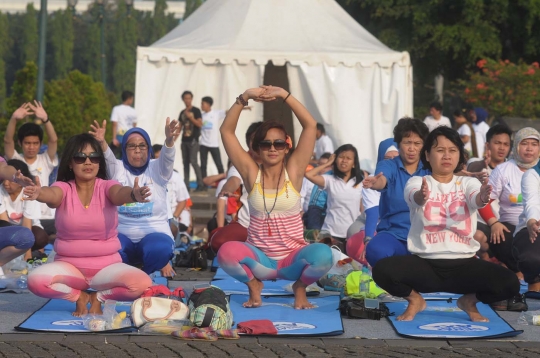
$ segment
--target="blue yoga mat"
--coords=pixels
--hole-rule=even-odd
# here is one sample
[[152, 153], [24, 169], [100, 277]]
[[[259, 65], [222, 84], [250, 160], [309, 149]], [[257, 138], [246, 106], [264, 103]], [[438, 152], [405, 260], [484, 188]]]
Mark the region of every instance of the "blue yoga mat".
[[294, 297], [263, 297], [262, 307], [256, 308], [246, 308], [241, 305], [248, 299], [245, 295], [230, 295], [230, 306], [234, 318], [235, 324], [246, 321], [266, 319], [272, 321], [280, 336], [333, 336], [343, 334], [344, 330], [340, 313], [338, 309], [340, 300], [339, 296], [313, 297], [308, 300], [318, 307], [307, 310], [298, 310], [293, 308]]
[[229, 279], [233, 278], [227, 274], [222, 268], [218, 268], [214, 276], [213, 281], [218, 280]]
[[217, 256], [213, 259], [211, 267], [211, 272], [216, 272], [219, 268], [219, 264], [217, 258]]
[[[38, 331], [49, 332], [90, 333], [84, 326], [82, 318], [72, 316], [72, 312], [75, 311], [75, 303], [64, 300], [56, 299], [52, 299], [34, 313], [20, 325], [14, 328], [19, 331], [29, 331], [33, 332]], [[132, 302], [117, 302], [116, 310], [130, 312]], [[123, 333], [137, 330], [130, 327], [115, 330], [103, 331], [98, 333]]]
[[417, 314], [412, 321], [397, 321], [396, 317], [404, 312], [407, 306], [407, 302], [400, 302], [386, 303], [390, 311], [396, 314], [388, 317], [394, 328], [398, 334], [406, 337], [421, 338], [468, 339], [469, 338], [491, 338], [512, 337], [523, 333], [523, 331], [517, 331], [497, 314], [489, 305], [478, 303], [477, 306], [480, 313], [485, 317], [489, 319], [489, 322], [472, 322], [466, 313], [458, 308], [454, 299], [452, 302], [442, 301], [427, 301], [427, 309]]
[[[243, 283], [236, 280], [231, 277], [227, 277], [229, 278], [210, 282], [212, 285], [219, 288], [229, 295], [235, 294], [240, 295], [250, 295], [247, 286]], [[262, 295], [267, 296], [291, 296], [294, 294], [286, 290], [283, 287], [289, 284], [293, 283], [293, 281], [285, 280], [277, 280], [275, 281], [263, 281], [264, 285]], [[315, 296], [320, 294], [320, 292], [307, 292], [307, 296]]]

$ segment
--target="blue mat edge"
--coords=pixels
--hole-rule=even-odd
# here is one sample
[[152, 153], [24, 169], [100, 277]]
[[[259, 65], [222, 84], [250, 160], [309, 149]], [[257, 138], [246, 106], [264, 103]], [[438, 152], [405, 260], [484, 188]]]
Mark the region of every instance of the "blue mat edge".
[[76, 331], [54, 330], [43, 330], [20, 327], [26, 322], [37, 312], [46, 306], [51, 300], [50, 298], [49, 300], [36, 310], [28, 317], [22, 322], [18, 325], [13, 328], [17, 331], [24, 332], [30, 332], [53, 333], [76, 334], [101, 334], [106, 333], [104, 334], [111, 333], [137, 333], [137, 328], [133, 326], [114, 330], [96, 331], [90, 331], [84, 332]]
[[[333, 331], [325, 333], [319, 334], [304, 334], [300, 335], [294, 334], [288, 334], [266, 335], [243, 335], [246, 336], [253, 337], [255, 336], [274, 337], [278, 338], [283, 337], [297, 337], [295, 338], [304, 337], [323, 337], [336, 336], [341, 335], [345, 333], [345, 329], [343, 323], [343, 317], [339, 311], [339, 300], [337, 309], [340, 319], [341, 327], [341, 331]], [[322, 297], [312, 297], [315, 298], [336, 297], [338, 296], [324, 296]], [[245, 297], [245, 295], [233, 294], [229, 296], [238, 296]], [[271, 296], [274, 297], [278, 297], [282, 298], [285, 296]], [[234, 322], [234, 326], [236, 326], [237, 322]], [[269, 297], [268, 295], [264, 297]]]
[[[507, 338], [514, 337], [525, 332], [522, 330], [517, 330], [512, 327], [504, 318], [502, 318], [496, 310], [492, 311], [507, 324], [511, 329], [508, 333], [488, 336], [482, 337], [421, 337], [404, 334], [399, 332], [394, 325], [394, 322], [390, 318], [390, 316], [386, 317], [397, 335], [410, 339], [425, 340], [439, 339], [448, 340], [477, 340], [484, 339]], [[425, 301], [431, 301], [430, 299]]]

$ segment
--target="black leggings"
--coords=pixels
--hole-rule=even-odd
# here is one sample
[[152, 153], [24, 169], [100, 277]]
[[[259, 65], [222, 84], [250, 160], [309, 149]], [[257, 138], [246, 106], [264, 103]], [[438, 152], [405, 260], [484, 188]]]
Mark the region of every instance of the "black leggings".
[[390, 257], [379, 260], [373, 269], [373, 279], [378, 285], [392, 295], [399, 297], [406, 297], [410, 295], [412, 290], [422, 293], [443, 292], [462, 294], [476, 293], [477, 300], [488, 304], [507, 299], [519, 294], [520, 284], [515, 274], [504, 267], [482, 260], [474, 258], [456, 259], [423, 259], [416, 255]]
[[492, 252], [496, 258], [507, 266], [511, 271], [515, 272], [519, 272], [517, 261], [514, 256], [512, 251], [513, 249], [513, 243], [514, 239], [513, 236], [516, 226], [506, 222], [502, 222], [510, 232], [504, 232], [505, 241], [501, 241], [498, 245], [489, 241], [490, 237], [488, 236], [489, 247]]
[[529, 234], [527, 228], [523, 228], [514, 236], [514, 254], [518, 263], [518, 267], [523, 274], [525, 281], [530, 284], [540, 282], [540, 240], [538, 237], [533, 244], [529, 238]]

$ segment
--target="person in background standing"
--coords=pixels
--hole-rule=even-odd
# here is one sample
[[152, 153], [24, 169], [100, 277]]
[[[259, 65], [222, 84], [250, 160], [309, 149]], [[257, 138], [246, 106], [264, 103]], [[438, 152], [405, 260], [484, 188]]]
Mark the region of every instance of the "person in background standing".
[[486, 122], [488, 115], [486, 110], [482, 108], [470, 108], [467, 112], [467, 118], [472, 124], [476, 137], [478, 157], [482, 158], [484, 155], [485, 146], [487, 133], [490, 127]]
[[206, 96], [202, 98], [201, 104], [202, 114], [202, 121], [200, 145], [200, 157], [202, 178], [207, 178], [207, 167], [208, 151], [212, 156], [212, 158], [217, 168], [219, 175], [225, 172], [222, 164], [219, 146], [219, 122], [225, 117], [226, 113], [224, 110], [212, 110], [213, 100], [211, 97]]
[[446, 126], [451, 128], [451, 123], [448, 117], [442, 115], [442, 104], [438, 102], [434, 102], [430, 104], [429, 113], [430, 111], [430, 115], [425, 118], [424, 121], [430, 132], [436, 128], [440, 126]]
[[198, 163], [199, 142], [199, 138], [203, 124], [202, 115], [200, 109], [192, 105], [193, 95], [191, 91], [184, 91], [182, 94], [182, 100], [184, 103], [186, 108], [180, 112], [178, 120], [180, 124], [180, 129], [182, 132], [182, 141], [181, 143], [182, 157], [184, 169], [184, 182], [189, 190], [190, 166], [192, 166], [195, 172], [197, 183], [197, 187], [195, 191], [199, 192], [207, 190], [202, 180], [201, 168]]
[[133, 127], [136, 127], [137, 121], [137, 114], [134, 108], [132, 107], [134, 99], [134, 94], [129, 91], [123, 91], [121, 96], [122, 100], [121, 104], [114, 107], [112, 111], [110, 120], [112, 123], [112, 131], [113, 137], [112, 142], [113, 146], [112, 149], [116, 156], [121, 156], [121, 146], [124, 134]]
[[331, 139], [326, 133], [324, 125], [320, 123], [317, 123], [317, 127], [315, 147], [314, 156], [312, 159], [312, 164], [316, 166], [317, 162], [324, 153], [334, 153], [334, 147]]

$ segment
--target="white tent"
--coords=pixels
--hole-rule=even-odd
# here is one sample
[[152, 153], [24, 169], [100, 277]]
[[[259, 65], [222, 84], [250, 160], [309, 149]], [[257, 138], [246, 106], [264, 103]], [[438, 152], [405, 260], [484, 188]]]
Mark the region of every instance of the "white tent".
[[[176, 118], [183, 107], [180, 96], [185, 89], [194, 92], [194, 105], [198, 106], [202, 97], [213, 96], [215, 109], [228, 109], [236, 97], [246, 89], [262, 84], [266, 64], [271, 61], [278, 66], [286, 65], [291, 93], [306, 105], [317, 121], [324, 124], [335, 146], [350, 142], [357, 147], [363, 168], [373, 169], [378, 143], [392, 134], [392, 129], [400, 117], [412, 114], [412, 69], [408, 53], [392, 51], [369, 33], [352, 18], [333, 0], [208, 0], [184, 22], [150, 47], [138, 47], [135, 102], [140, 126], [148, 131], [153, 142], [162, 142], [164, 138], [164, 125], [166, 117]], [[254, 121], [262, 120], [263, 105], [254, 104], [252, 110], [242, 112], [237, 132], [242, 144], [246, 128]], [[300, 127], [295, 119], [295, 136], [299, 137]], [[179, 152], [174, 166], [182, 168]]]

